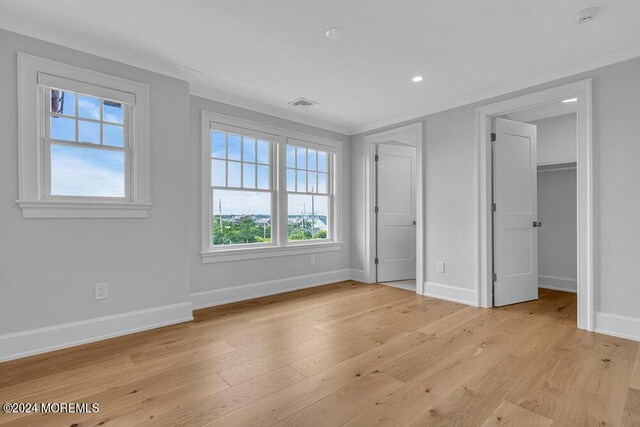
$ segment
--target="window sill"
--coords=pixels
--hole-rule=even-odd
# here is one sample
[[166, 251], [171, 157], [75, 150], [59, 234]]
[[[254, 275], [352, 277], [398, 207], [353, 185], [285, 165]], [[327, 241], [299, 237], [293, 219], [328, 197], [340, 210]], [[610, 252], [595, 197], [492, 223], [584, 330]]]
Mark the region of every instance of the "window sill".
[[243, 260], [287, 256], [291, 256], [324, 252], [337, 251], [342, 249], [342, 242], [322, 242], [320, 243], [306, 243], [302, 244], [298, 243], [285, 246], [275, 246], [255, 248], [246, 248], [217, 250], [201, 253], [202, 264]]
[[22, 218], [146, 218], [151, 205], [150, 203], [117, 202], [118, 201], [81, 201], [41, 200], [35, 201], [17, 200], [16, 202], [22, 210]]

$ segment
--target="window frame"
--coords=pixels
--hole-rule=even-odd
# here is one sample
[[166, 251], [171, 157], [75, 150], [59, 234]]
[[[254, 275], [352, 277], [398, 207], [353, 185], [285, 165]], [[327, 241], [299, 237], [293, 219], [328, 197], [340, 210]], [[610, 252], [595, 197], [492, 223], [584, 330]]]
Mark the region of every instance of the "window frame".
[[[201, 115], [201, 255], [202, 263], [211, 263], [282, 256], [287, 256], [341, 250], [342, 246], [341, 227], [342, 223], [340, 182], [341, 178], [341, 161], [343, 146], [341, 142], [302, 133], [283, 128], [269, 126], [246, 120], [202, 110]], [[211, 220], [213, 213], [211, 150], [211, 130], [215, 130], [272, 141], [272, 155], [271, 172], [272, 188], [271, 243], [258, 243], [219, 246], [213, 247]], [[329, 170], [330, 175], [328, 193], [330, 210], [327, 239], [317, 239], [294, 241], [288, 241], [288, 211], [287, 200], [289, 193], [286, 186], [286, 147], [287, 143], [328, 152], [332, 155]]]
[[[296, 164], [294, 169], [296, 173], [296, 190], [292, 191], [287, 189], [285, 184], [287, 204], [288, 209], [288, 195], [324, 196], [328, 198], [328, 210], [331, 215], [327, 217], [327, 238], [319, 239], [295, 240], [289, 240], [287, 235], [287, 241], [290, 246], [328, 242], [333, 242], [336, 231], [335, 222], [332, 217], [335, 215], [335, 189], [334, 184], [335, 180], [335, 167], [337, 155], [336, 151], [328, 147], [324, 147], [317, 144], [309, 143], [305, 141], [293, 138], [287, 138], [287, 143], [282, 147], [285, 152], [284, 179], [286, 182], [286, 170], [291, 168], [287, 167], [286, 162], [286, 147], [290, 145], [296, 147]], [[304, 170], [306, 173], [306, 184], [308, 187], [308, 151], [306, 158], [307, 168], [300, 170], [297, 166], [297, 147], [302, 147], [313, 150], [326, 152], [328, 156], [327, 161], [327, 193], [312, 193], [307, 191], [303, 192], [297, 190], [297, 171]], [[316, 168], [316, 174], [323, 173]]]
[[[228, 185], [228, 168], [229, 162], [240, 163], [241, 167], [240, 172], [241, 183], [240, 187], [220, 186], [214, 185], [210, 178], [209, 183], [209, 199], [210, 201], [209, 218], [213, 217], [215, 208], [213, 204], [215, 201], [214, 194], [216, 189], [221, 190], [248, 192], [261, 192], [270, 194], [271, 236], [271, 242], [225, 245], [217, 246], [213, 245], [213, 233], [209, 220], [209, 241], [211, 252], [218, 251], [223, 251], [229, 249], [248, 249], [265, 248], [277, 246], [278, 234], [278, 223], [274, 219], [274, 212], [277, 212], [277, 191], [275, 179], [274, 167], [277, 157], [277, 136], [268, 134], [259, 134], [242, 129], [229, 127], [211, 122], [209, 133], [209, 147], [208, 156], [209, 177], [211, 177], [212, 163], [213, 159], [222, 160], [219, 158], [214, 158], [211, 154], [211, 134], [214, 130], [228, 134], [239, 136], [243, 139], [249, 137], [258, 140], [266, 141], [270, 143], [269, 156], [269, 173], [270, 189], [259, 189], [257, 185], [257, 166], [262, 164], [258, 162], [257, 144], [256, 147], [256, 162], [244, 162], [244, 145], [241, 143], [240, 154], [240, 160], [230, 160], [228, 154], [228, 139], [227, 142], [227, 150], [225, 154], [226, 168], [226, 181]], [[242, 186], [244, 179], [244, 163], [256, 164], [256, 188], [246, 188]]]
[[[149, 102], [149, 87], [144, 84], [19, 52], [18, 57], [18, 83], [19, 131], [18, 140], [19, 172], [19, 198], [16, 202], [21, 207], [23, 218], [146, 218], [150, 209]], [[105, 150], [115, 149], [125, 153], [125, 197], [51, 195], [51, 169], [50, 148], [52, 144], [57, 144]], [[51, 89], [59, 90], [119, 102], [126, 105], [123, 118], [124, 138], [123, 147], [117, 147], [77, 142], [78, 137], [76, 128], [76, 142], [54, 140], [50, 138], [48, 126], [51, 118], [48, 95]]]

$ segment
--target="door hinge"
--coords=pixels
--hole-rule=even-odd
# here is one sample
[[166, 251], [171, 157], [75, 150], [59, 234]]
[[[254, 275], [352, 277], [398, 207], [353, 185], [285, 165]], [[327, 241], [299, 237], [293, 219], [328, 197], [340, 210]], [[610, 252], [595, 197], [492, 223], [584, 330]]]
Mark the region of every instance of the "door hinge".
[[497, 211], [497, 207], [496, 203], [492, 203], [492, 212], [496, 212]]
[[497, 281], [497, 275], [498, 274], [494, 273], [492, 275], [492, 281], [495, 282]]
[[496, 140], [496, 133], [491, 133], [491, 142], [495, 142]]
[[377, 265], [378, 265], [378, 260], [377, 256], [374, 260], [374, 264]]
[[379, 211], [378, 207], [377, 206], [374, 208], [374, 212], [377, 214]]
[[376, 154], [374, 158], [376, 162], [379, 161], [379, 156]]

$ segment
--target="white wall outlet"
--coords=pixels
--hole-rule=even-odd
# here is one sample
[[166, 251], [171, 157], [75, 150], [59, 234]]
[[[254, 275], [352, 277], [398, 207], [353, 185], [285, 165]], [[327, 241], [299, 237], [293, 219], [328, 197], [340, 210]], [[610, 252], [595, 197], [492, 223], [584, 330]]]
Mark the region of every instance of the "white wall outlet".
[[437, 272], [440, 273], [444, 273], [445, 269], [445, 263], [442, 261], [438, 261], [437, 264]]
[[309, 263], [311, 264], [315, 264], [316, 261], [315, 256], [316, 255], [311, 254], [313, 255], [310, 255], [309, 259]]
[[108, 284], [105, 282], [106, 283], [101, 283], [95, 284], [95, 299], [97, 300], [104, 299], [108, 298], [107, 287]]

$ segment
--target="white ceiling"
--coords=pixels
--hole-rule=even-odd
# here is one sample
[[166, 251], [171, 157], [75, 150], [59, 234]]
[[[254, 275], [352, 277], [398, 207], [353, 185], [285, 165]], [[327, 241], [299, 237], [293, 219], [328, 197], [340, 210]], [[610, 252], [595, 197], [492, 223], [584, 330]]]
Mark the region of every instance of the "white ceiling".
[[[640, 55], [640, 0], [320, 0], [108, 0], [0, 0], [0, 27], [135, 65], [192, 80], [192, 92], [225, 102], [346, 133], [354, 133], [468, 103]], [[579, 26], [572, 21], [577, 10], [598, 4], [602, 9], [596, 20]], [[286, 105], [301, 96], [320, 104], [302, 111]], [[324, 30], [335, 25], [344, 31], [341, 40], [325, 39]], [[411, 83], [412, 76], [424, 75], [423, 83]]]

